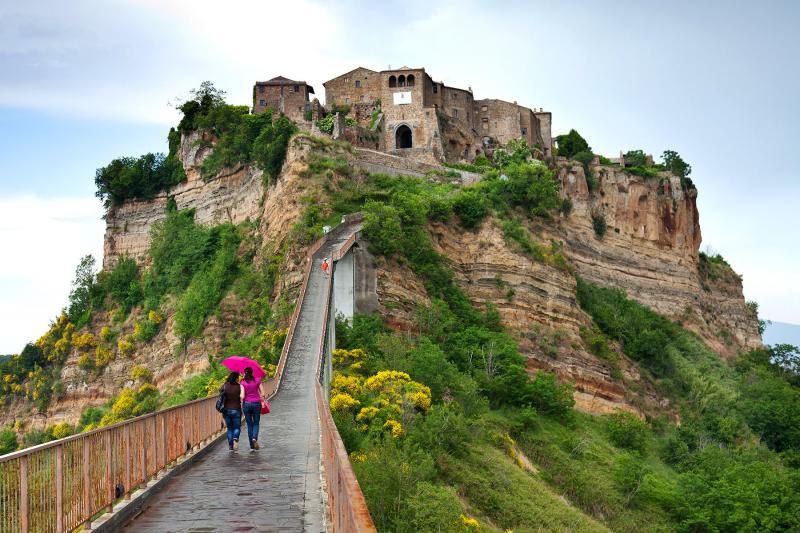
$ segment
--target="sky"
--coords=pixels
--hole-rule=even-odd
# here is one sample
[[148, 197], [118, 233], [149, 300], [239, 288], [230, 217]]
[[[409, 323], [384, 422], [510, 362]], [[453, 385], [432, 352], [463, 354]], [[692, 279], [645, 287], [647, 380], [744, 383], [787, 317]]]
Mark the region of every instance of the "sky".
[[425, 67], [432, 77], [454, 87], [471, 87], [477, 98], [500, 98], [553, 112], [553, 135], [576, 128], [597, 152], [613, 158], [622, 150], [642, 149], [657, 156], [666, 149], [675, 149], [692, 165], [705, 248], [721, 253], [744, 278], [745, 298], [759, 302], [763, 318], [800, 325], [800, 236], [796, 224], [800, 188], [798, 154], [800, 114], [800, 3], [791, 1], [546, 1], [504, 2], [438, 1], [292, 1], [115, 0], [29, 1], [0, 0], [0, 353], [15, 353], [42, 333], [66, 302], [76, 265], [83, 254], [102, 259], [103, 209], [94, 195], [94, 171], [116, 157], [166, 150], [166, 132], [179, 118], [173, 104], [206, 79], [227, 91], [230, 103], [250, 104], [253, 82], [280, 75], [309, 82], [323, 99], [323, 82], [360, 65], [377, 70], [394, 66]]

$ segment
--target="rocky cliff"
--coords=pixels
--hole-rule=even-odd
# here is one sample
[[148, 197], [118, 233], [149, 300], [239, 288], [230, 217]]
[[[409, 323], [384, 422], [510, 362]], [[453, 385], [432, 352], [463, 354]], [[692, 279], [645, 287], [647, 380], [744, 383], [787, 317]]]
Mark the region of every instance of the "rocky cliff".
[[[556, 169], [563, 197], [571, 201], [572, 211], [549, 222], [531, 222], [526, 229], [542, 243], [559, 242], [572, 271], [592, 282], [621, 289], [648, 306], [683, 323], [724, 356], [760, 343], [756, 322], [746, 308], [738, 276], [708, 278], [699, 273], [698, 253], [701, 237], [695, 192], [682, 187], [679, 179], [666, 175], [647, 178], [632, 175], [616, 167], [594, 165], [591, 170], [599, 186], [590, 193], [583, 167], [560, 162]], [[528, 360], [529, 370], [548, 369], [575, 383], [577, 407], [592, 412], [608, 412], [620, 408], [637, 411], [647, 404], [663, 407], [650, 386], [624, 357], [617, 363], [591, 355], [580, 332], [592, 322], [576, 303], [574, 274], [570, 270], [533, 260], [507, 242], [496, 220], [488, 219], [474, 232], [465, 231], [455, 223], [435, 223], [430, 229], [435, 249], [448, 259], [459, 284], [478, 306], [493, 304]], [[168, 198], [174, 199], [178, 209], [194, 208], [196, 221], [205, 224], [251, 221], [264, 247], [257, 255], [282, 253], [281, 276], [272, 301], [291, 296], [300, 282], [302, 249], [284, 246], [307, 204], [302, 199], [324, 195], [324, 185], [304, 175], [311, 151], [332, 152], [348, 161], [350, 168], [372, 170], [377, 163], [397, 173], [396, 161], [374, 161], [375, 153], [362, 154], [300, 135], [292, 139], [282, 173], [275, 183], [265, 187], [262, 173], [250, 164], [224, 171], [209, 181], [201, 180], [198, 167], [208, 152], [195, 134], [182, 139], [180, 154], [189, 180], [148, 201], [131, 201], [108, 211], [103, 268], [111, 268], [124, 255], [146, 264], [152, 224], [164, 218]], [[156, 385], [162, 388], [204, 369], [209, 355], [219, 352], [229, 332], [241, 330], [236, 311], [243, 303], [230, 293], [222, 302], [219, 313], [209, 319], [203, 335], [178, 351], [172, 316], [167, 312], [165, 324], [153, 340], [138, 347], [130, 358], [117, 356], [97, 379], [89, 379], [78, 366], [78, 352], [71, 354], [61, 374], [65, 392], [53, 403], [47, 415], [36, 418], [33, 425], [76, 420], [83, 407], [100, 404], [130, 384], [130, 371], [134, 365], [144, 365], [153, 371]], [[412, 329], [414, 305], [428, 300], [423, 284], [403, 263], [374, 257], [377, 300], [383, 317], [396, 329]], [[108, 314], [98, 314], [90, 326], [95, 333], [112, 322]], [[595, 233], [593, 219], [603, 219], [608, 227], [602, 238]], [[133, 328], [132, 317], [116, 327], [123, 333]], [[356, 173], [335, 179], [359, 179]], [[13, 409], [0, 424], [17, 414]], [[419, 164], [409, 170], [419, 174]]]

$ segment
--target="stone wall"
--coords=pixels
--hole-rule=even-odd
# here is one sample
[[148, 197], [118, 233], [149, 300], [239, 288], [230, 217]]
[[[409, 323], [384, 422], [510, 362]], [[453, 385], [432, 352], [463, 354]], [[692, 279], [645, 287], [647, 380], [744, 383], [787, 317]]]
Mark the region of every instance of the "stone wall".
[[[380, 73], [361, 67], [359, 67], [324, 83], [326, 107], [330, 110], [334, 104], [339, 106], [360, 103], [372, 103], [381, 97], [381, 77]], [[357, 82], [360, 87], [356, 86]]]

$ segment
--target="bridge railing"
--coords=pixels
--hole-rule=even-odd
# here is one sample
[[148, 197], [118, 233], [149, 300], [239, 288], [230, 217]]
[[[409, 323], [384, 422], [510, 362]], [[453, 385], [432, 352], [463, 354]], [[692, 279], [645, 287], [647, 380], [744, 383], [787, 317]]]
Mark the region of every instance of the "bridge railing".
[[[331, 414], [329, 404], [322, 385], [319, 380], [315, 380], [315, 396], [320, 423], [321, 441], [321, 459], [324, 467], [329, 514], [333, 532], [351, 532], [358, 533], [375, 532], [376, 530], [343, 442]], [[325, 350], [332, 292], [332, 279], [328, 278], [325, 288], [325, 302], [323, 329], [318, 354], [316, 375], [320, 376], [320, 366], [324, 364]], [[355, 233], [330, 254], [334, 260], [340, 260], [355, 243]], [[330, 380], [331, 376], [326, 372], [325, 379]]]
[[93, 517], [110, 509], [117, 500], [130, 497], [131, 493], [192, 449], [220, 434], [223, 425], [215, 408], [215, 396], [162, 410], [113, 425], [0, 456], [0, 532], [29, 533], [55, 533], [68, 532], [82, 526], [89, 530]]

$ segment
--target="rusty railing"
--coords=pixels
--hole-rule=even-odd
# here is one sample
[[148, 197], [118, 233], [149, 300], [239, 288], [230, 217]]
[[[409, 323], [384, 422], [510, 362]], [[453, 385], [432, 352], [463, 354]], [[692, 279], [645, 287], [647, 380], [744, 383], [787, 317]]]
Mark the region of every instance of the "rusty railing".
[[220, 434], [223, 426], [215, 407], [216, 397], [210, 397], [162, 410], [113, 425], [0, 456], [0, 533], [55, 533], [68, 532], [82, 526], [89, 530], [93, 517], [112, 508], [119, 498], [129, 498], [132, 493], [192, 449], [199, 447]]
[[[321, 460], [324, 467], [329, 516], [333, 532], [348, 532], [358, 533], [375, 532], [376, 530], [343, 442], [331, 414], [328, 401], [318, 378], [315, 382], [315, 397], [320, 424], [321, 442]], [[331, 278], [328, 278], [325, 290], [325, 302], [323, 328], [318, 354], [316, 375], [320, 376], [320, 368], [323, 363], [325, 340], [327, 336], [328, 317], [332, 288]], [[331, 255], [338, 261], [355, 242], [355, 233], [334, 251]]]

